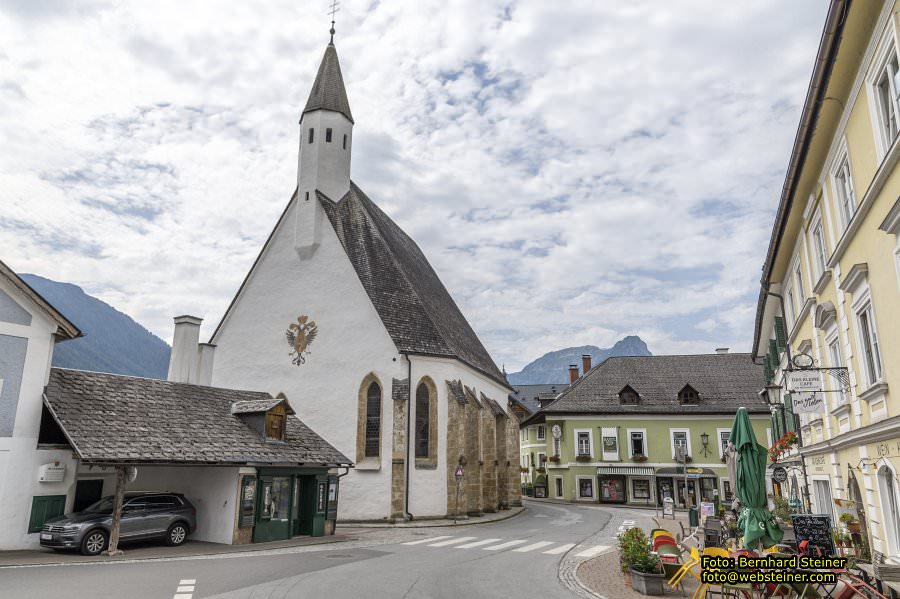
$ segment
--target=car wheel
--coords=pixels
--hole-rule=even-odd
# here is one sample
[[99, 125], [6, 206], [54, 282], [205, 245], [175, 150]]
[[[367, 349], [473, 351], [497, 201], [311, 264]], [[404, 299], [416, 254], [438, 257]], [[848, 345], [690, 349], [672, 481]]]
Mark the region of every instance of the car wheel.
[[184, 543], [188, 534], [188, 529], [186, 524], [182, 522], [176, 522], [169, 527], [166, 534], [165, 541], [166, 545], [173, 546], [178, 546]]
[[92, 556], [98, 555], [106, 549], [108, 541], [108, 536], [106, 532], [100, 529], [95, 529], [88, 532], [84, 537], [81, 544], [81, 550], [82, 554]]

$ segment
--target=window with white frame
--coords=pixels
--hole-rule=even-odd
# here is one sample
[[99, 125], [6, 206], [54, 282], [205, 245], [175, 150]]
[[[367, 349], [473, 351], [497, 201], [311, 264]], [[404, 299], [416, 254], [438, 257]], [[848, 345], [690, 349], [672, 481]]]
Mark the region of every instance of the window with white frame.
[[554, 477], [555, 491], [555, 497], [559, 498], [563, 498], [563, 478], [558, 476]]
[[844, 228], [848, 226], [853, 216], [856, 206], [856, 200], [851, 175], [848, 157], [845, 152], [834, 172], [834, 189], [840, 213]]
[[898, 61], [895, 47], [891, 43], [884, 62], [877, 74], [874, 81], [874, 90], [877, 106], [878, 118], [883, 145], [885, 151], [891, 146], [898, 133], [898, 97], [897, 93], [898, 85], [896, 79], [898, 75]]
[[557, 438], [553, 438], [553, 455], [558, 457], [560, 455], [560, 451], [561, 439]]
[[545, 468], [546, 466], [547, 457], [545, 453], [541, 452], [537, 453], [538, 461], [537, 467], [540, 468]]
[[859, 329], [859, 338], [867, 377], [867, 381], [870, 385], [878, 381], [882, 378], [882, 366], [878, 339], [871, 302], [867, 302], [857, 310], [856, 316]]
[[546, 438], [546, 429], [544, 425], [538, 425], [537, 428], [537, 440], [545, 440]]
[[576, 431], [576, 438], [577, 456], [591, 456], [591, 446], [590, 431]]
[[[828, 341], [828, 352], [830, 367], [839, 368], [843, 366], [840, 349], [840, 343], [839, 338], [836, 336]], [[840, 380], [836, 379], [834, 383], [840, 390], [835, 394], [836, 396], [837, 403], [844, 403], [846, 400], [846, 396], [844, 388]]]
[[795, 267], [794, 272], [795, 283], [797, 291], [797, 297], [800, 303], [801, 309], [805, 300], [805, 296], [803, 284], [803, 279], [802, 270], [799, 261], [798, 261]]
[[817, 273], [819, 277], [826, 271], [827, 257], [823, 229], [821, 219], [815, 225], [812, 231], [812, 235], [814, 260], [817, 268]]
[[578, 497], [582, 499], [594, 498], [593, 485], [593, 477], [578, 477]]
[[629, 435], [630, 443], [629, 447], [631, 456], [645, 456], [647, 455], [646, 451], [645, 436], [643, 431], [631, 431]]
[[690, 454], [689, 434], [687, 429], [670, 429], [672, 454], [674, 459], [678, 453], [677, 448], [682, 447], [686, 456], [690, 457], [691, 453]]
[[727, 447], [730, 437], [730, 430], [726, 429], [719, 429], [718, 433], [719, 437], [720, 451], [720, 455], [723, 456], [725, 455]]
[[796, 321], [795, 303], [793, 289], [789, 288], [786, 293], [786, 300], [788, 315], [788, 320], [789, 326], [793, 326]]

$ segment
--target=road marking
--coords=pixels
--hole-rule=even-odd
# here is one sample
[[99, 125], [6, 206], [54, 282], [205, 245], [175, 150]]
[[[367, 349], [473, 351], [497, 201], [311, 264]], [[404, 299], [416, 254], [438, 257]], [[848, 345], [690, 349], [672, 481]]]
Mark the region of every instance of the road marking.
[[489, 547], [485, 547], [484, 550], [491, 551], [496, 551], [524, 543], [527, 541], [525, 540], [514, 540]]
[[192, 594], [190, 593], [176, 593], [173, 598], [174, 599], [192, 599]]
[[182, 585], [177, 587], [176, 592], [177, 593], [192, 593], [195, 589], [196, 588], [192, 585]]
[[593, 547], [580, 552], [576, 554], [576, 557], [592, 557], [609, 549], [611, 547], [604, 545], [597, 545]]
[[454, 548], [459, 549], [465, 549], [474, 548], [483, 545], [503, 540], [499, 538], [490, 538], [492, 539], [487, 539], [464, 544]]
[[541, 553], [552, 555], [557, 555], [565, 552], [575, 547], [575, 543], [568, 543], [547, 551]]
[[404, 545], [415, 545], [427, 543], [444, 539], [448, 539], [452, 537], [448, 535], [443, 535], [445, 536], [432, 537], [409, 542], [401, 543]]
[[427, 545], [430, 547], [443, 547], [467, 541], [470, 541], [478, 537], [461, 537]]
[[195, 585], [196, 583], [196, 579], [184, 579], [180, 580], [179, 585]]
[[549, 546], [554, 544], [556, 542], [548, 541], [544, 541], [538, 542], [519, 548], [512, 550], [515, 552], [528, 552], [545, 547]]

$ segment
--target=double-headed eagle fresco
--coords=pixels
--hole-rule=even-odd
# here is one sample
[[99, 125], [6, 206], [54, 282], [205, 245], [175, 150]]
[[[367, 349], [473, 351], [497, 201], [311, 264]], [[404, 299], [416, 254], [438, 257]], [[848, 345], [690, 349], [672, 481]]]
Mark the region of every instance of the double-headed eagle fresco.
[[316, 337], [318, 330], [315, 321], [309, 320], [309, 316], [302, 315], [297, 318], [297, 323], [291, 323], [285, 332], [286, 339], [291, 348], [289, 354], [292, 358], [292, 363], [298, 366], [304, 364], [306, 360], [305, 355], [309, 353], [309, 347]]

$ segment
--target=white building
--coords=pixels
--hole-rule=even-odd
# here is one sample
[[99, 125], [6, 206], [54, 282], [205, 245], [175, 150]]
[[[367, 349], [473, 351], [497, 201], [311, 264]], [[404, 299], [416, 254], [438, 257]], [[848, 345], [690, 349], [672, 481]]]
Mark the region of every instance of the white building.
[[42, 394], [48, 380], [54, 343], [82, 336], [80, 330], [32, 289], [7, 266], [0, 261], [0, 506], [0, 550], [36, 546], [44, 512], [59, 512], [66, 503], [69, 489], [74, 485], [77, 465], [69, 450], [47, 447], [38, 443], [42, 417]]
[[455, 465], [465, 463], [465, 504], [460, 510], [475, 514], [519, 503], [518, 426], [506, 403], [510, 387], [416, 244], [349, 179], [354, 123], [333, 42], [327, 48], [301, 119], [299, 166], [295, 192], [209, 342], [216, 346], [212, 385], [287, 394], [307, 423], [357, 464], [341, 485], [340, 520], [443, 517], [454, 510]]

